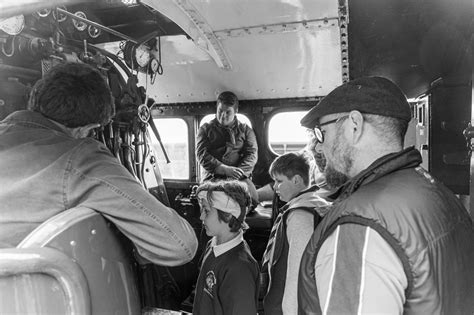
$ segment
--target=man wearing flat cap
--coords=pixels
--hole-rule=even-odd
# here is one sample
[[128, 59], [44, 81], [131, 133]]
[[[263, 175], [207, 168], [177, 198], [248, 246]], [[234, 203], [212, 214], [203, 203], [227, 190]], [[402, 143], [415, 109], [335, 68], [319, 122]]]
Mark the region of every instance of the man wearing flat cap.
[[348, 180], [338, 191], [334, 204], [318, 226], [305, 250], [300, 267], [298, 294], [299, 314], [474, 314], [474, 273], [472, 269], [474, 258], [474, 231], [471, 217], [453, 193], [419, 166], [422, 161], [420, 153], [412, 147], [404, 149], [404, 138], [411, 115], [409, 105], [403, 93], [393, 82], [381, 77], [363, 77], [337, 87], [306, 115], [301, 122], [304, 127], [313, 129], [318, 141], [316, 149], [327, 157], [325, 171], [327, 183], [339, 182], [343, 176]]

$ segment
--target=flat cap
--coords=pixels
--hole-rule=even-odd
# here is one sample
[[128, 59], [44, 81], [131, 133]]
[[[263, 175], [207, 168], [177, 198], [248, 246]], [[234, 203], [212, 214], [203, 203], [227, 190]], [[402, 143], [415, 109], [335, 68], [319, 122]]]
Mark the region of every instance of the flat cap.
[[325, 97], [301, 119], [301, 125], [307, 128], [313, 128], [318, 124], [321, 117], [326, 115], [338, 113], [349, 112], [353, 110], [357, 110], [364, 114], [372, 114], [397, 118], [408, 121], [411, 121], [411, 111], [407, 100], [405, 96], [398, 86], [391, 81], [382, 77], [373, 76], [371, 77], [362, 77], [348, 82], [336, 88]]

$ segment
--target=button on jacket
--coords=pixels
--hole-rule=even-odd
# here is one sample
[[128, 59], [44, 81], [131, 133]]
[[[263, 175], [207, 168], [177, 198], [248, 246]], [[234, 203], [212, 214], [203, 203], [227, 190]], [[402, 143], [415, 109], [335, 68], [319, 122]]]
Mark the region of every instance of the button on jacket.
[[70, 137], [55, 124], [40, 114], [32, 111], [19, 111], [10, 115], [0, 123], [0, 246], [5, 247], [16, 246], [24, 237], [44, 221], [61, 212], [74, 207], [83, 206], [99, 212], [116, 225], [122, 233], [134, 243], [140, 255], [153, 263], [170, 266], [186, 263], [194, 257], [197, 247], [197, 240], [194, 232], [189, 223], [172, 209], [165, 206], [148, 193], [119, 162], [102, 143], [91, 138], [77, 139]]

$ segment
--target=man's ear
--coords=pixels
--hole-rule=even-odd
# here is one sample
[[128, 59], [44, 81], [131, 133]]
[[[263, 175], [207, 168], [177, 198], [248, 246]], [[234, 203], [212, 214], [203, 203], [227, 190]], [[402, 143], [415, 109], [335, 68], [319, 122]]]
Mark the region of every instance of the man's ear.
[[87, 125], [74, 128], [70, 128], [71, 134], [74, 138], [79, 139], [85, 138], [89, 136], [93, 130], [100, 127], [100, 124], [96, 123], [92, 124], [89, 124]]
[[357, 143], [360, 139], [362, 137], [363, 131], [363, 127], [364, 119], [363, 114], [356, 110], [354, 110], [349, 113], [348, 121], [349, 119], [350, 125], [350, 131], [352, 135], [351, 139], [353, 143]]

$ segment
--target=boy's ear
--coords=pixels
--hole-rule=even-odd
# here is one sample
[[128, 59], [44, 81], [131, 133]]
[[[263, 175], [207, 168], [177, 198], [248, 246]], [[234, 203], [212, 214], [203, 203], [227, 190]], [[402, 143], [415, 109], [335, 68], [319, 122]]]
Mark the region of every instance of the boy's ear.
[[299, 185], [302, 181], [302, 177], [298, 174], [297, 174], [293, 176], [291, 180], [291, 182], [295, 185]]

